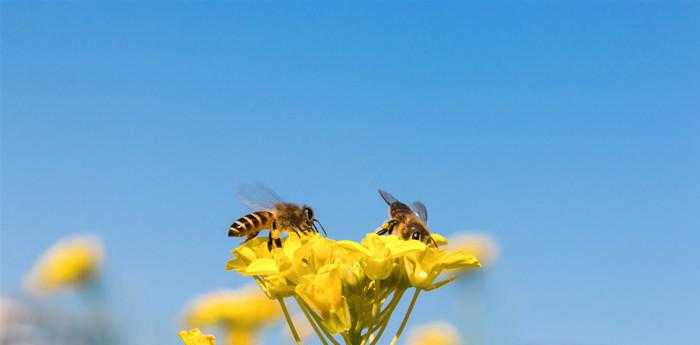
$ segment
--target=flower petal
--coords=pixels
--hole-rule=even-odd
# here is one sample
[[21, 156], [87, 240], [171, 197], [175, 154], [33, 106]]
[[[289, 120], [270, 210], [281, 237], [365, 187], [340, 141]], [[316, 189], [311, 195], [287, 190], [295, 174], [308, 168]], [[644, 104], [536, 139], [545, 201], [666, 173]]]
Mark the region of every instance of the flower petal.
[[340, 247], [353, 251], [361, 253], [365, 255], [370, 256], [371, 254], [369, 250], [367, 248], [356, 242], [347, 240], [342, 240], [336, 242]]
[[446, 238], [440, 234], [438, 233], [432, 232], [431, 235], [432, 238], [438, 246], [446, 245], [448, 242]]
[[276, 263], [274, 259], [268, 258], [263, 258], [259, 259], [256, 259], [251, 262], [246, 269], [245, 273], [249, 275], [267, 275], [279, 273], [279, 270]]
[[185, 345], [216, 345], [215, 337], [211, 335], [206, 335], [202, 334], [200, 330], [195, 328], [195, 329], [187, 331], [182, 331], [178, 334], [181, 339]]
[[391, 256], [394, 257], [404, 256], [411, 253], [423, 251], [428, 247], [422, 242], [414, 240], [399, 240], [401, 241], [396, 241], [389, 246], [391, 252]]

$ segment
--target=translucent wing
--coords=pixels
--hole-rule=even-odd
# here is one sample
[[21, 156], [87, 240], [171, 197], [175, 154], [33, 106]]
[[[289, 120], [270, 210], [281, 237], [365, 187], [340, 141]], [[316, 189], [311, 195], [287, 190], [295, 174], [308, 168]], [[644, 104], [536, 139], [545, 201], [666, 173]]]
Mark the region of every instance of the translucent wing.
[[265, 185], [260, 183], [248, 184], [239, 186], [236, 191], [237, 198], [244, 204], [252, 210], [270, 209], [274, 209], [275, 204], [283, 202], [282, 198], [270, 188]]
[[395, 202], [398, 202], [398, 200], [389, 193], [380, 189], [378, 191], [380, 195], [387, 204], [390, 205]]
[[424, 223], [427, 223], [428, 215], [427, 209], [425, 205], [421, 202], [419, 201], [415, 201], [411, 206], [412, 209], [419, 217]]

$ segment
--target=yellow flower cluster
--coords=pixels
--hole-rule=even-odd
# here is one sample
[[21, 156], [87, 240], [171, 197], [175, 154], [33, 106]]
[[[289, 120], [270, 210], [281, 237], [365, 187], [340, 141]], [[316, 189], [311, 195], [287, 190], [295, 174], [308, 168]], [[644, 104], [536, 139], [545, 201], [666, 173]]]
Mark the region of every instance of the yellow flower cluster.
[[98, 275], [101, 267], [103, 256], [103, 249], [100, 241], [94, 237], [78, 236], [59, 241], [43, 254], [30, 272], [26, 280], [26, 286], [32, 292], [38, 294], [44, 294], [71, 287], [80, 287]]
[[[393, 312], [406, 290], [413, 287], [415, 292], [404, 321], [395, 338], [399, 335], [420, 291], [434, 289], [448, 283], [452, 278], [438, 279], [445, 270], [479, 266], [478, 260], [474, 257], [461, 252], [432, 247], [415, 240], [403, 240], [396, 236], [380, 236], [373, 233], [367, 234], [361, 243], [350, 241], [337, 241], [314, 234], [300, 237], [292, 232], [283, 242], [282, 248], [268, 250], [266, 238], [255, 238], [233, 250], [233, 259], [228, 262], [227, 269], [236, 271], [243, 275], [253, 277], [268, 296], [279, 301], [284, 308], [283, 298], [288, 297], [295, 299], [324, 343], [329, 342], [336, 344], [335, 336], [339, 334], [348, 344], [376, 344], [384, 331]], [[446, 241], [442, 236], [434, 235], [436, 242], [443, 245]]]
[[226, 333], [229, 344], [252, 344], [256, 332], [262, 327], [279, 319], [282, 314], [279, 306], [276, 302], [269, 299], [252, 285], [239, 290], [214, 292], [201, 296], [193, 301], [186, 309], [184, 313], [184, 320], [188, 327], [195, 327], [218, 326]]

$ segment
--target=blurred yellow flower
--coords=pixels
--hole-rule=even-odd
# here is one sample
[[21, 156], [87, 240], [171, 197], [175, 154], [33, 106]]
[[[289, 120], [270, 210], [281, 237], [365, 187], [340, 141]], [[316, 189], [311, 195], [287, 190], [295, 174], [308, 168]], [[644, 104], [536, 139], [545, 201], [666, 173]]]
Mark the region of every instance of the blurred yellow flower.
[[46, 251], [39, 259], [26, 278], [26, 287], [35, 294], [43, 294], [73, 287], [79, 287], [98, 276], [101, 268], [103, 257], [103, 248], [101, 243], [97, 238], [88, 236], [77, 236], [61, 240]]
[[436, 322], [434, 323], [426, 324], [417, 328], [409, 334], [407, 345], [460, 345], [460, 336], [455, 327], [448, 323], [442, 322]]
[[239, 290], [214, 292], [201, 296], [193, 301], [184, 311], [184, 321], [188, 327], [196, 327], [217, 326], [222, 328], [227, 334], [230, 343], [243, 344], [249, 344], [253, 342], [254, 335], [262, 327], [279, 319], [282, 314], [278, 304], [269, 299], [253, 286], [248, 286]]
[[183, 331], [179, 332], [179, 336], [185, 345], [216, 345], [216, 341], [214, 336], [210, 335], [206, 335], [202, 334], [200, 330], [196, 328], [188, 331]]
[[[458, 233], [451, 237], [447, 246], [449, 249], [458, 251], [477, 258], [483, 266], [489, 266], [494, 264], [499, 255], [499, 250], [495, 241], [490, 236], [483, 234], [462, 232], [464, 233]], [[455, 270], [450, 274], [457, 276], [462, 276], [470, 272], [472, 268], [468, 267]]]
[[[401, 239], [396, 236], [380, 236], [373, 233], [367, 234], [361, 243], [350, 241], [336, 241], [314, 234], [299, 236], [292, 233], [283, 242], [282, 248], [276, 248], [270, 251], [264, 238], [254, 239], [242, 244], [233, 250], [233, 259], [228, 262], [227, 269], [236, 271], [243, 275], [253, 277], [269, 298], [277, 299], [284, 306], [283, 297], [293, 297], [322, 341], [335, 342], [335, 336], [339, 335], [349, 344], [376, 344], [386, 328], [390, 318], [406, 290], [413, 287], [415, 291], [401, 326], [392, 344], [396, 343], [421, 290], [432, 290], [450, 282], [449, 278], [437, 281], [445, 270], [479, 266], [479, 261], [473, 256], [463, 252], [431, 247], [419, 241]], [[433, 237], [439, 245], [446, 244], [445, 238], [435, 233]], [[286, 317], [292, 331], [299, 340], [290, 317]]]

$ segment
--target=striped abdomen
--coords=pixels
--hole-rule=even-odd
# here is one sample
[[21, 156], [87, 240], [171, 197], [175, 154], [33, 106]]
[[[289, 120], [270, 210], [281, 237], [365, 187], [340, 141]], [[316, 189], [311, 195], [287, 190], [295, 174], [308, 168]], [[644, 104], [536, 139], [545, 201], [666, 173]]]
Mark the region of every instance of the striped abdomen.
[[250, 236], [254, 236], [263, 229], [270, 228], [274, 219], [274, 214], [269, 211], [256, 211], [237, 219], [229, 228], [228, 236], [233, 237]]

